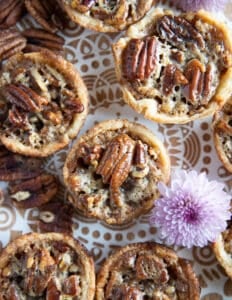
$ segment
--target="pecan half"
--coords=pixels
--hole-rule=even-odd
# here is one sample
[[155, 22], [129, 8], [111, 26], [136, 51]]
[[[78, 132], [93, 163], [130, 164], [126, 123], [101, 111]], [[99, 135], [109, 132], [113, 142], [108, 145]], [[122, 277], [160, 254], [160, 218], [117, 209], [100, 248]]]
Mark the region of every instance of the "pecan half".
[[42, 232], [59, 232], [63, 233], [72, 234], [73, 220], [72, 222], [73, 209], [72, 205], [58, 201], [53, 201], [39, 207], [39, 214], [38, 227], [41, 233]]
[[161, 285], [159, 284], [164, 284], [169, 280], [169, 276], [164, 264], [160, 259], [154, 257], [154, 255], [141, 255], [137, 258], [136, 263], [136, 277], [140, 280], [145, 280], [149, 279], [154, 281], [156, 284]]
[[38, 112], [42, 110], [42, 106], [47, 104], [48, 100], [42, 97], [38, 94], [28, 87], [22, 84], [16, 84], [18, 85], [11, 84], [5, 85], [2, 91], [3, 96], [5, 97], [7, 101], [24, 110], [30, 112]]
[[188, 82], [187, 78], [184, 75], [175, 65], [171, 64], [169, 64], [164, 68], [162, 84], [162, 90], [164, 94], [165, 95], [167, 96], [171, 94], [173, 90], [173, 88], [177, 85], [186, 85]]
[[136, 142], [133, 163], [136, 167], [143, 168], [147, 163], [148, 155], [147, 150], [148, 152], [148, 147], [147, 145], [143, 143], [140, 140]]
[[131, 39], [124, 50], [122, 55], [123, 65], [123, 72], [125, 77], [129, 80], [136, 80], [134, 79], [144, 80], [148, 78], [155, 68], [156, 63], [157, 45], [157, 41], [155, 37], [147, 37], [143, 40], [137, 39]]
[[57, 53], [59, 54], [63, 54], [64, 50], [63, 45], [64, 47], [64, 39], [56, 34], [42, 29], [34, 28], [30, 28], [23, 31], [22, 34], [27, 40], [27, 44], [24, 50], [24, 52], [34, 52], [39, 51], [43, 49], [47, 49]]
[[41, 26], [46, 30], [51, 32], [55, 32], [59, 29], [63, 29], [66, 25], [68, 21], [67, 22], [67, 17], [65, 13], [61, 8], [57, 1], [47, 0], [25, 0], [25, 4], [28, 11]]
[[178, 48], [184, 48], [186, 44], [190, 44], [193, 46], [200, 47], [198, 48], [203, 49], [205, 48], [205, 44], [204, 40], [202, 36], [192, 24], [182, 17], [178, 16], [165, 15], [160, 18], [157, 23], [156, 28], [159, 35], [161, 39], [167, 40], [170, 43]]
[[122, 206], [120, 198], [120, 187], [127, 178], [129, 174], [133, 160], [133, 155], [134, 151], [135, 143], [127, 134], [120, 134], [111, 140], [106, 150], [103, 155], [97, 168], [96, 173], [102, 176], [104, 183], [110, 183], [110, 188], [111, 198], [117, 206]]
[[3, 181], [14, 181], [16, 180], [32, 178], [39, 175], [42, 171], [42, 160], [41, 160], [34, 158], [28, 158], [12, 153], [5, 148], [4, 146], [0, 146], [0, 180]]
[[209, 99], [208, 99], [212, 88], [213, 74], [212, 68], [210, 65], [204, 66], [200, 61], [196, 59], [192, 59], [187, 65], [185, 70], [184, 73], [185, 77], [188, 79], [189, 83], [186, 87], [184, 91], [184, 93], [190, 103], [194, 105], [199, 103], [201, 104], [205, 104], [207, 103]]
[[26, 40], [20, 33], [16, 28], [10, 28], [12, 29], [8, 29], [2, 30], [0, 32], [0, 61], [8, 58], [21, 51], [26, 45]]
[[8, 28], [11, 26], [15, 25], [20, 18], [21, 18], [25, 11], [25, 7], [24, 2], [23, 0], [12, 0], [4, 1], [6, 0], [1, 0], [0, 3], [0, 28]]
[[10, 198], [15, 202], [18, 207], [23, 208], [28, 208], [37, 207], [50, 201], [56, 194], [58, 189], [58, 185], [56, 180], [54, 176], [49, 174], [42, 174], [34, 178], [22, 181], [18, 183], [13, 182], [9, 186], [9, 190]]

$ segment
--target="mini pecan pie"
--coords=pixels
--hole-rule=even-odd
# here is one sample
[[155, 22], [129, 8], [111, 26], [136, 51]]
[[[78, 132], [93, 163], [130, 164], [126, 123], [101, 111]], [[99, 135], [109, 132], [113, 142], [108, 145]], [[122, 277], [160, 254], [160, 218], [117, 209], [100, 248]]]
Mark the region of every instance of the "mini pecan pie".
[[88, 97], [87, 90], [80, 76], [77, 72], [72, 64], [68, 62], [60, 56], [54, 54], [50, 51], [43, 51], [38, 53], [19, 54], [9, 59], [2, 69], [0, 76], [0, 140], [11, 151], [26, 155], [40, 157], [47, 156], [64, 147], [76, 136], [86, 117], [88, 106]]
[[187, 260], [178, 257], [176, 253], [171, 249], [153, 242], [148, 242], [144, 243], [140, 243], [127, 245], [118, 250], [106, 259], [101, 268], [97, 276], [96, 293], [96, 300], [148, 299], [160, 299], [166, 300], [171, 299], [182, 300], [199, 300], [200, 292], [199, 284], [196, 276], [190, 264]]
[[95, 281], [94, 264], [92, 259], [85, 248], [76, 240], [67, 235], [56, 233], [48, 233], [44, 234], [32, 233], [21, 236], [12, 242], [1, 252], [0, 259], [0, 299], [13, 299], [17, 300], [26, 299], [44, 299], [48, 300], [63, 299], [70, 299], [91, 300], [94, 298], [95, 286]]
[[221, 111], [217, 111], [214, 116], [213, 127], [213, 129], [214, 143], [219, 157], [226, 169], [230, 172], [232, 172], [232, 98], [227, 102], [226, 102]]
[[82, 26], [90, 29], [102, 32], [115, 32], [123, 30], [129, 25], [136, 22], [144, 16], [151, 7], [155, 1], [153, 0], [110, 0], [102, 0], [104, 1], [96, 0], [58, 0], [71, 19]]
[[232, 219], [231, 219], [226, 230], [221, 234], [219, 236], [213, 245], [213, 249], [217, 259], [222, 266], [225, 270], [229, 277], [232, 279]]
[[71, 150], [67, 157], [64, 168], [64, 178], [66, 185], [73, 195], [69, 199], [75, 207], [88, 217], [94, 217], [103, 220], [107, 223], [112, 224], [120, 224], [128, 222], [135, 217], [148, 211], [153, 206], [153, 202], [158, 196], [157, 183], [161, 181], [167, 182], [169, 178], [170, 166], [169, 158], [163, 145], [148, 129], [137, 123], [133, 123], [126, 120], [109, 120], [98, 124], [78, 140]]
[[232, 92], [232, 42], [229, 32], [225, 25], [218, 22], [205, 12], [192, 13], [177, 15], [170, 11], [164, 11], [160, 9], [154, 9], [140, 21], [129, 28], [126, 36], [113, 45], [113, 49], [117, 76], [122, 88], [125, 101], [138, 112], [151, 120], [164, 123], [185, 123], [189, 121], [210, 115], [224, 103], [230, 96]]

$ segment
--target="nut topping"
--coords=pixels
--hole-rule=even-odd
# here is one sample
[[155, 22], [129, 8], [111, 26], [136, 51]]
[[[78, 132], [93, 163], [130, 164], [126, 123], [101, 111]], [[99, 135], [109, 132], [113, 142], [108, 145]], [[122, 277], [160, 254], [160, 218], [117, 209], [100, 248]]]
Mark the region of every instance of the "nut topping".
[[56, 34], [42, 29], [35, 28], [31, 28], [23, 31], [22, 34], [27, 40], [27, 44], [25, 50], [24, 48], [24, 52], [34, 52], [39, 51], [43, 49], [47, 49], [52, 51], [58, 53], [62, 54], [64, 50], [63, 47], [64, 43], [64, 39]]
[[18, 183], [11, 183], [9, 187], [9, 191], [11, 199], [15, 201], [16, 205], [23, 208], [28, 208], [41, 206], [42, 204], [46, 203], [52, 199], [55, 195], [57, 193], [58, 187], [56, 180], [54, 176], [49, 174], [43, 174], [34, 178], [22, 181]]
[[29, 122], [28, 121], [28, 117], [26, 113], [18, 108], [14, 105], [13, 104], [12, 109], [9, 110], [8, 117], [9, 122], [14, 126], [18, 128], [21, 128], [27, 131]]
[[193, 105], [198, 103], [200, 101], [201, 104], [206, 104], [208, 100], [208, 97], [211, 91], [211, 84], [213, 79], [213, 75], [211, 66], [209, 64], [205, 69], [205, 67], [199, 60], [195, 59], [193, 59], [188, 63], [184, 72], [185, 77], [188, 79], [189, 83], [186, 87], [184, 92], [185, 92], [187, 98]]
[[[1, 30], [0, 35], [0, 61], [8, 58], [21, 51], [26, 45], [26, 40], [20, 33], [16, 28], [10, 28], [12, 29]], [[1, 2], [0, 4], [1, 6]]]
[[176, 85], [186, 85], [188, 82], [187, 78], [184, 75], [175, 65], [171, 64], [168, 64], [164, 69], [163, 82], [163, 86], [162, 88], [164, 95], [168, 96], [169, 95], [172, 93], [173, 89]]
[[192, 24], [185, 19], [181, 17], [168, 15], [165, 15], [158, 20], [157, 25], [157, 30], [161, 38], [165, 40], [168, 40], [170, 43], [178, 48], [184, 48], [186, 44], [191, 44], [196, 46], [200, 48], [200, 49], [204, 49], [205, 47], [205, 43], [203, 38], [201, 34], [196, 30]]
[[79, 12], [84, 13], [85, 13], [90, 10], [90, 9], [96, 2], [96, 0], [74, 0], [76, 1], [72, 1], [71, 4], [72, 8], [74, 8], [78, 10]]
[[110, 141], [109, 145], [108, 145], [106, 150], [103, 155], [102, 159], [101, 159], [96, 171], [97, 174], [102, 175], [103, 181], [105, 183], [110, 183], [111, 198], [116, 205], [121, 206], [122, 204], [120, 200], [120, 192], [119, 188], [127, 178], [132, 164], [133, 156], [134, 149], [135, 145], [134, 141], [126, 134], [120, 134]]
[[63, 292], [68, 295], [71, 296], [78, 296], [80, 292], [79, 279], [79, 277], [75, 275], [73, 275], [65, 279], [65, 280], [63, 284]]
[[9, 0], [5, 1], [3, 0], [1, 1], [0, 2], [0, 28], [8, 28], [11, 26], [15, 25], [19, 19], [20, 19], [25, 11], [24, 1], [22, 0]]
[[83, 161], [86, 165], [90, 165], [97, 166], [103, 151], [102, 147], [99, 145], [95, 145], [90, 147], [87, 143], [84, 143], [80, 148], [80, 156], [82, 157]]
[[135, 149], [134, 159], [133, 162], [136, 167], [143, 168], [145, 167], [147, 163], [147, 159], [148, 153], [147, 154], [148, 148], [147, 144], [142, 143], [140, 140], [136, 142]]
[[0, 180], [3, 181], [10, 181], [26, 179], [34, 177], [39, 175], [42, 171], [42, 161], [38, 159], [34, 158], [26, 158], [22, 156], [9, 152], [5, 147], [1, 146], [0, 147]]
[[22, 84], [15, 85], [13, 84], [8, 84], [3, 88], [2, 93], [6, 100], [20, 108], [26, 111], [31, 112], [38, 112], [42, 110], [42, 106], [47, 104], [48, 102], [47, 100], [36, 93], [33, 90], [26, 86]]
[[143, 294], [140, 290], [133, 286], [132, 286], [121, 285], [114, 287], [112, 291], [112, 299], [117, 300], [141, 300], [143, 296]]
[[157, 45], [157, 41], [155, 37], [147, 37], [143, 40], [135, 39], [130, 40], [123, 53], [123, 68], [124, 76], [129, 80], [139, 79], [140, 80], [144, 80], [148, 78], [155, 68], [156, 60]]

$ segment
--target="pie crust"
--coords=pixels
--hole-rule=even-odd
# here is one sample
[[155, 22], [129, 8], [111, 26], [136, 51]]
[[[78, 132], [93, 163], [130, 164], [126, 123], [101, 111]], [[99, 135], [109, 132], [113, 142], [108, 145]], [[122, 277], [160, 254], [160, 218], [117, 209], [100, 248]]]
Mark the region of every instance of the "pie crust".
[[68, 299], [93, 300], [95, 291], [95, 273], [93, 260], [84, 247], [78, 241], [67, 235], [59, 233], [48, 233], [44, 234], [38, 233], [30, 233], [21, 236], [10, 243], [6, 247], [1, 253], [0, 258], [0, 299], [31, 299], [31, 297], [36, 297], [36, 299], [45, 299], [49, 300], [60, 299]]
[[0, 114], [0, 141], [10, 150], [24, 155], [40, 157], [47, 156], [65, 147], [78, 133], [86, 117], [88, 110], [88, 95], [86, 87], [82, 79], [72, 64], [67, 61], [63, 58], [49, 51], [43, 51], [24, 54], [21, 53], [12, 57], [8, 61], [3, 67], [0, 74], [0, 89], [1, 99], [0, 103], [1, 107]]
[[58, 0], [58, 1], [69, 16], [74, 22], [86, 28], [101, 32], [117, 32], [126, 29], [129, 25], [134, 23], [141, 19], [149, 10], [155, 1], [153, 0], [124, 0], [110, 1], [88, 0], [84, 1], [76, 0]]
[[232, 173], [232, 97], [230, 100], [226, 102], [222, 109], [222, 110], [216, 112], [214, 116], [213, 123], [213, 134], [215, 147], [217, 151], [219, 157], [224, 166], [228, 171]]
[[215, 242], [213, 244], [213, 248], [215, 255], [217, 259], [221, 265], [225, 270], [228, 276], [232, 279], [232, 221], [230, 221], [228, 226], [226, 230], [221, 234], [219, 236]]
[[154, 200], [160, 196], [157, 187], [157, 183], [161, 181], [166, 183], [169, 179], [170, 173], [170, 160], [164, 145], [160, 142], [152, 132], [142, 125], [126, 120], [107, 120], [96, 125], [80, 138], [73, 146], [66, 159], [63, 172], [64, 176], [64, 181], [68, 189], [72, 193], [69, 199], [76, 208], [86, 216], [96, 218], [104, 221], [109, 224], [121, 224], [126, 223], [138, 216], [147, 212], [152, 208]]
[[119, 249], [108, 257], [101, 267], [97, 276], [96, 291], [96, 300], [108, 300], [112, 299], [116, 300], [127, 299], [174, 299], [199, 300], [200, 294], [200, 287], [196, 276], [190, 264], [187, 260], [178, 257], [176, 253], [171, 249], [165, 246], [152, 242], [146, 242], [127, 245]]
[[141, 20], [127, 29], [126, 36], [119, 39], [113, 46], [116, 73], [123, 92], [125, 102], [138, 112], [155, 122], [166, 123], [186, 123], [190, 121], [211, 115], [225, 103], [232, 94], [232, 40], [230, 31], [224, 24], [219, 22], [211, 15], [205, 11], [176, 15], [172, 11], [154, 8]]

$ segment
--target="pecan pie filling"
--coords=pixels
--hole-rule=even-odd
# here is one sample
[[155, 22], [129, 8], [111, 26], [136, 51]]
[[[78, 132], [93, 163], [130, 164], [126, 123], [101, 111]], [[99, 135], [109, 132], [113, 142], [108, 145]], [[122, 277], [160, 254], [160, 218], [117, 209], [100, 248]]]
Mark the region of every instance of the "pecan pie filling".
[[[158, 143], [150, 142], [146, 135], [152, 134], [142, 126], [134, 123], [115, 121], [116, 127], [108, 130], [100, 130], [101, 125], [97, 125], [90, 134], [82, 137], [68, 155], [64, 169], [64, 175], [65, 181], [72, 194], [70, 201], [80, 210], [86, 215], [104, 220], [108, 223], [124, 223], [132, 219], [133, 217], [145, 212], [151, 208], [154, 200], [158, 195], [157, 183], [160, 181], [167, 181], [169, 177], [169, 159], [163, 146]], [[107, 121], [102, 124], [114, 124], [114, 121]], [[142, 130], [139, 134], [140, 126], [141, 126]]]
[[1, 268], [0, 275], [0, 283], [1, 287], [0, 294], [0, 299], [13, 299], [17, 300], [28, 299], [45, 299], [49, 300], [60, 299], [93, 299], [94, 287], [94, 276], [93, 261], [82, 246], [76, 241], [71, 238], [64, 235], [55, 233], [41, 234], [31, 233], [33, 234], [24, 235], [11, 243], [2, 251], [0, 258], [0, 264]]
[[143, 17], [150, 8], [154, 1], [152, 0], [130, 0], [128, 1], [122, 0], [61, 0], [59, 1], [63, 3], [69, 14], [74, 21], [80, 22], [81, 25], [100, 31], [119, 31], [125, 29], [129, 25], [136, 22]]
[[[0, 111], [0, 138], [3, 144], [12, 150], [18, 153], [39, 156], [46, 156], [65, 146], [78, 132], [80, 126], [84, 120], [87, 113], [88, 96], [81, 78], [76, 75], [73, 66], [60, 57], [45, 51], [40, 53], [20, 54], [11, 58], [3, 68], [0, 78], [0, 92], [1, 96]], [[17, 149], [13, 149], [12, 140], [18, 145]], [[82, 90], [82, 94], [79, 90]]]
[[170, 299], [199, 300], [199, 284], [195, 275], [190, 265], [186, 260], [179, 258], [173, 250], [155, 243], [140, 243], [133, 244], [123, 247], [115, 253], [108, 257], [106, 261], [101, 268], [97, 276], [96, 296], [96, 300], [111, 300], [134, 299], [138, 300], [143, 299], [152, 300], [157, 299]]
[[188, 121], [196, 115], [204, 115], [204, 111], [210, 108], [211, 102], [215, 101], [218, 106], [231, 95], [225, 93], [216, 100], [215, 96], [219, 94], [219, 87], [222, 83], [228, 86], [228, 91], [232, 89], [227, 76], [231, 76], [231, 71], [227, 72], [232, 66], [232, 42], [221, 23], [221, 27], [208, 17], [195, 14], [184, 14], [176, 16], [170, 12], [157, 11], [147, 15], [143, 20], [130, 27], [125, 38], [121, 38], [113, 47], [116, 65], [116, 72], [122, 86], [125, 100], [138, 111], [144, 113], [146, 117], [166, 123], [175, 122], [179, 123]]

